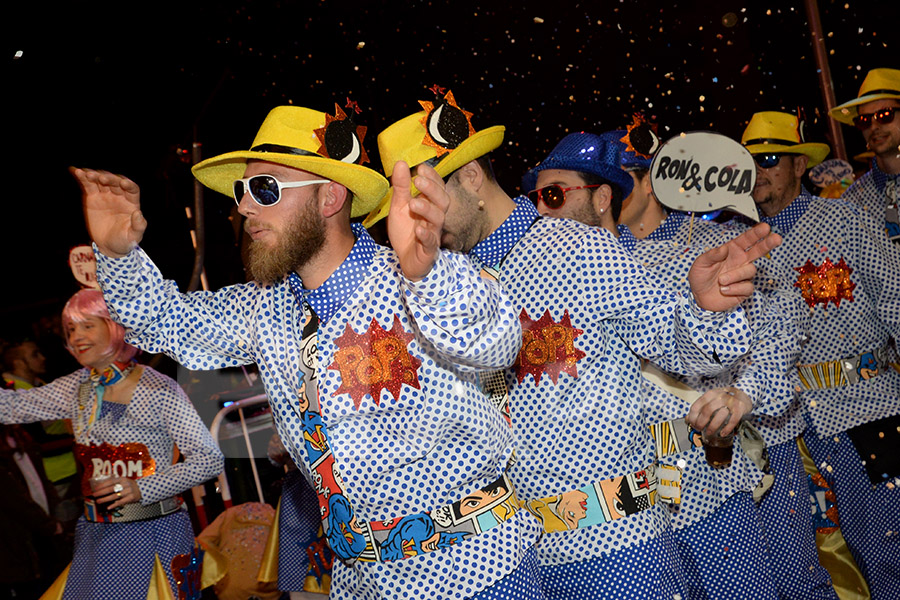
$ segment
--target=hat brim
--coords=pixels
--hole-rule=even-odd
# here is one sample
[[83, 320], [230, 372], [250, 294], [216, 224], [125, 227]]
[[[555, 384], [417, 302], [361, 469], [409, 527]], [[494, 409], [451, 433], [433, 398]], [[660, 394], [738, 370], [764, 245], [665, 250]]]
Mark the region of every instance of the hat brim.
[[829, 113], [831, 117], [840, 122], [849, 125], [854, 125], [853, 121], [858, 114], [858, 107], [863, 104], [884, 99], [893, 99], [900, 100], [900, 94], [884, 93], [878, 93], [863, 96], [847, 102], [832, 109]]
[[766, 144], [753, 144], [744, 147], [753, 155], [767, 153], [777, 153], [800, 154], [806, 155], [809, 159], [807, 166], [809, 168], [816, 166], [824, 160], [830, 152], [830, 148], [827, 144], [819, 143], [807, 143], [792, 145], [785, 145], [770, 143]]
[[[598, 165], [603, 168], [589, 172], [619, 186], [621, 190], [623, 199], [628, 197], [632, 192], [634, 185], [634, 181], [629, 173], [621, 168], [607, 165]], [[522, 178], [522, 191], [526, 193], [536, 189], [538, 173], [545, 170], [554, 169], [573, 171], [579, 170], [570, 164], [554, 163], [554, 161], [544, 161], [544, 162], [528, 170]]]
[[306, 171], [341, 184], [348, 188], [354, 196], [351, 208], [351, 217], [358, 217], [369, 213], [384, 196], [389, 185], [386, 179], [374, 170], [358, 165], [321, 157], [266, 152], [246, 151], [236, 151], [210, 158], [199, 163], [192, 168], [192, 173], [206, 187], [230, 197], [233, 193], [233, 185], [235, 180], [242, 178], [249, 159], [274, 163]]
[[[505, 132], [505, 126], [493, 126], [477, 132], [462, 142], [458, 147], [451, 151], [435, 166], [436, 172], [443, 178], [449, 175], [469, 162], [478, 158], [496, 149], [502, 144]], [[389, 212], [393, 193], [393, 186], [390, 187], [377, 204], [377, 206], [363, 221], [363, 226], [368, 228], [387, 216]], [[411, 193], [414, 197], [419, 192], [411, 182]], [[408, 165], [412, 168], [418, 165]]]

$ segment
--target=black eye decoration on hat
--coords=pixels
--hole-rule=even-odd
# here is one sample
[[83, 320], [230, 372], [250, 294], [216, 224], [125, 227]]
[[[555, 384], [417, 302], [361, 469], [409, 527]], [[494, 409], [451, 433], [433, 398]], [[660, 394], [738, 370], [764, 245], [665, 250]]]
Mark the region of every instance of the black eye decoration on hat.
[[346, 106], [349, 110], [349, 116], [335, 103], [335, 116], [327, 114], [325, 126], [314, 131], [321, 145], [318, 151], [320, 155], [347, 163], [362, 164], [369, 162], [368, 156], [362, 144], [367, 128], [363, 126], [356, 125], [352, 116], [361, 112], [357, 103], [348, 98]]
[[647, 158], [651, 158], [658, 149], [660, 145], [660, 141], [657, 133], [657, 124], [646, 121], [643, 115], [639, 113], [634, 113], [632, 124], [627, 126], [627, 135], [619, 140], [627, 145], [626, 151], [632, 151], [641, 156]]
[[462, 110], [457, 104], [451, 91], [444, 92], [445, 88], [434, 85], [430, 90], [435, 94], [435, 101], [418, 101], [426, 113], [422, 123], [426, 130], [426, 135], [422, 143], [435, 148], [439, 157], [458, 146], [469, 137], [475, 134], [475, 130], [471, 123], [473, 113]]

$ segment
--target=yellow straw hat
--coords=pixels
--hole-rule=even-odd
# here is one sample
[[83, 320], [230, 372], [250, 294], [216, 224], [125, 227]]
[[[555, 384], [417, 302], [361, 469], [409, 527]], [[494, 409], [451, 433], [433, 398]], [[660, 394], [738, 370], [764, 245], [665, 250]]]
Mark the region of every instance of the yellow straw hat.
[[830, 147], [823, 143], [809, 143], [804, 141], [800, 128], [799, 118], [788, 113], [773, 111], [763, 111], [753, 115], [743, 134], [741, 142], [751, 154], [776, 153], [802, 154], [809, 157], [808, 169], [822, 162], [830, 151]]
[[836, 107], [830, 111], [830, 116], [840, 122], [851, 125], [858, 114], [858, 107], [863, 104], [882, 99], [900, 99], [900, 69], [878, 68], [869, 71], [860, 88], [857, 98]]
[[362, 144], [366, 128], [353, 123], [353, 112], [358, 110], [354, 103], [349, 103], [350, 117], [336, 105], [335, 116], [299, 106], [279, 106], [270, 111], [260, 128], [249, 150], [234, 151], [202, 161], [192, 168], [193, 174], [203, 185], [231, 197], [234, 181], [243, 177], [248, 160], [266, 161], [310, 172], [343, 185], [351, 191], [354, 197], [351, 209], [351, 217], [368, 214], [383, 197], [389, 186], [388, 182], [380, 173], [361, 165], [369, 160]]
[[[471, 123], [472, 114], [458, 107], [452, 93], [434, 85], [431, 89], [435, 94], [435, 102], [420, 101], [424, 111], [410, 115], [391, 125], [379, 134], [377, 141], [384, 173], [390, 176], [397, 161], [405, 161], [410, 168], [429, 161], [441, 177], [446, 177], [464, 165], [492, 151], [501, 145], [505, 130], [504, 126], [495, 126], [476, 132]], [[371, 227], [388, 214], [393, 190], [392, 186], [375, 208], [363, 221], [364, 227]], [[418, 192], [413, 185], [411, 191], [414, 195]]]

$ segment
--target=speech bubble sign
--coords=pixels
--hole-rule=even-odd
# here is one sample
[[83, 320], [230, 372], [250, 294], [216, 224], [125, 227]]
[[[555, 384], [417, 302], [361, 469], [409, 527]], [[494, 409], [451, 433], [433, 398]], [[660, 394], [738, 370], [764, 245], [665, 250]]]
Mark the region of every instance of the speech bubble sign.
[[75, 278], [82, 286], [93, 289], [100, 289], [97, 281], [96, 272], [96, 259], [91, 245], [81, 245], [71, 248], [68, 260], [70, 268]]
[[826, 187], [830, 185], [841, 181], [846, 178], [852, 177], [853, 173], [852, 165], [846, 161], [838, 158], [826, 160], [812, 168], [809, 173], [810, 181], [818, 187]]
[[656, 197], [665, 206], [677, 211], [702, 213], [723, 209], [742, 214], [755, 221], [759, 220], [758, 212], [751, 195], [756, 179], [756, 166], [752, 156], [742, 145], [728, 137], [714, 132], [699, 131], [683, 133], [667, 141], [657, 152], [650, 166], [651, 186]]

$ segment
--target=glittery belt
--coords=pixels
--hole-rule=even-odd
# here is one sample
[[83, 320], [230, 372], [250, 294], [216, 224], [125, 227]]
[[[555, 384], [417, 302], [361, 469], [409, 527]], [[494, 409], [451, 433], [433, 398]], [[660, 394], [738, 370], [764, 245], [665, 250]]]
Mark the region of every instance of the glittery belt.
[[578, 489], [549, 497], [525, 502], [523, 506], [541, 522], [545, 532], [550, 533], [577, 529], [604, 523], [649, 509], [657, 502], [657, 493], [658, 483], [655, 464], [645, 469], [629, 474], [612, 478], [584, 486]]
[[332, 522], [332, 526], [340, 527], [340, 538], [329, 535], [330, 545], [341, 547], [341, 551], [334, 553], [339, 556], [346, 550], [353, 550], [354, 557], [349, 560], [342, 558], [345, 563], [362, 562], [386, 562], [410, 558], [449, 547], [496, 527], [512, 518], [521, 507], [509, 478], [504, 474], [498, 480], [482, 489], [468, 495], [450, 505], [425, 513], [419, 513], [391, 519], [358, 524], [355, 520]]
[[172, 497], [146, 506], [138, 503], [132, 503], [124, 505], [110, 511], [98, 504], [91, 498], [84, 498], [84, 517], [89, 521], [101, 523], [114, 523], [140, 521], [153, 519], [173, 513], [182, 508], [183, 502], [180, 497]]
[[900, 371], [900, 366], [889, 361], [890, 348], [889, 343], [882, 348], [851, 357], [814, 364], [802, 365], [797, 365], [797, 371], [801, 382], [806, 389], [825, 389], [853, 385], [861, 381], [870, 379], [883, 373], [889, 366]]

